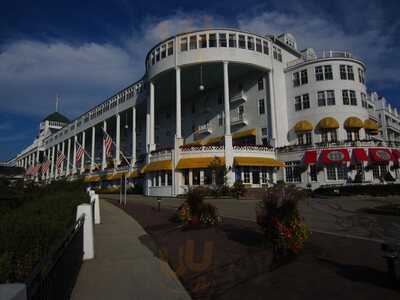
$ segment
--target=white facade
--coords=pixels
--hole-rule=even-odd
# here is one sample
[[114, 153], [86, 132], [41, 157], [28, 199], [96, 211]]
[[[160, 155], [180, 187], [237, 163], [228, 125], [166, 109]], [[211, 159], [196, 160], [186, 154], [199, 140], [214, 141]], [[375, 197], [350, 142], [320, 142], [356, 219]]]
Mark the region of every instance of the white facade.
[[[43, 180], [53, 180], [58, 178], [84, 176], [90, 181], [98, 175], [113, 181], [123, 172], [128, 172], [135, 182], [143, 182], [146, 195], [177, 195], [185, 192], [189, 186], [215, 183], [205, 162], [215, 157], [220, 158], [228, 171], [228, 184], [241, 179], [250, 187], [262, 187], [280, 180], [316, 186], [347, 181], [355, 174], [351, 161], [340, 161], [341, 178], [332, 180], [332, 168], [340, 162], [325, 167], [320, 161], [304, 162], [304, 153], [309, 150], [316, 151], [318, 156], [326, 149], [344, 149], [353, 157], [353, 149], [363, 147], [367, 154], [371, 147], [386, 147], [390, 153], [399, 146], [399, 114], [384, 99], [367, 93], [364, 62], [352, 57], [350, 53], [328, 51], [318, 55], [310, 48], [299, 53], [295, 38], [289, 33], [277, 37], [256, 35], [251, 33], [227, 29], [212, 29], [179, 34], [163, 41], [150, 50], [145, 60], [146, 72], [143, 79], [126, 88], [53, 134], [46, 136], [41, 144], [31, 148], [44, 155], [32, 159], [30, 149], [17, 157], [17, 165], [25, 166], [43, 162], [42, 156], [51, 160], [51, 169], [38, 177]], [[374, 171], [374, 175], [389, 172], [398, 179], [395, 159], [386, 162], [386, 170]], [[107, 157], [104, 141], [105, 132], [113, 139], [112, 160]], [[367, 166], [377, 161], [361, 161], [364, 181], [373, 181]], [[86, 149], [83, 160], [76, 162], [78, 147]], [[55, 167], [60, 152], [66, 157], [61, 166]], [[368, 118], [377, 121], [381, 128], [374, 123], [363, 124]], [[317, 170], [317, 174], [310, 175], [310, 169]]]

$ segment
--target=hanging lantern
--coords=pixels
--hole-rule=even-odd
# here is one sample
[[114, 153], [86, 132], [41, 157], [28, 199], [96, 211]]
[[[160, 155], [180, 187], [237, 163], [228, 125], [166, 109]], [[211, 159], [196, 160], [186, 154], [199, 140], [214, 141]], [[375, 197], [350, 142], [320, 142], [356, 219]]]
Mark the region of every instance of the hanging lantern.
[[205, 87], [203, 83], [203, 69], [201, 64], [200, 66], [200, 80], [199, 91], [204, 91]]

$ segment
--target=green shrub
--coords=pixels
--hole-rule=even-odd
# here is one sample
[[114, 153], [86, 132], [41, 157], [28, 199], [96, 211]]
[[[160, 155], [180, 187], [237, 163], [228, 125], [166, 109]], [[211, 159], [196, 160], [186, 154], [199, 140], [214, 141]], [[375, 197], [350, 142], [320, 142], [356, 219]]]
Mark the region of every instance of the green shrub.
[[85, 191], [84, 184], [80, 181], [71, 182], [59, 181], [43, 187], [32, 185], [27, 186], [18, 199], [19, 205], [11, 205], [7, 208], [4, 207], [0, 215], [0, 283], [9, 282], [23, 282], [28, 278], [36, 264], [47, 254], [51, 246], [64, 237], [69, 227], [72, 226], [75, 220], [77, 205], [89, 202], [89, 199]]
[[244, 196], [246, 192], [246, 189], [242, 181], [240, 180], [237, 181], [236, 180], [230, 191], [232, 195], [233, 196], [238, 199]]

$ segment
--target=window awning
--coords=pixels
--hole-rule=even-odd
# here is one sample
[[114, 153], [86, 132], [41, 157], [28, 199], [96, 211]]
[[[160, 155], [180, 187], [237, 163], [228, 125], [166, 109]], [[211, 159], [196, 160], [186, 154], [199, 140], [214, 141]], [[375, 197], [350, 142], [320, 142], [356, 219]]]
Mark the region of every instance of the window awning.
[[394, 159], [398, 162], [400, 159], [400, 150], [398, 149], [392, 149], [392, 155]]
[[141, 176], [140, 172], [138, 171], [134, 171], [130, 173], [127, 177], [128, 178], [137, 178]]
[[331, 117], [327, 117], [322, 119], [321, 119], [318, 124], [318, 127], [321, 129], [337, 129], [339, 128], [339, 124], [337, 120], [335, 118]]
[[310, 122], [306, 120], [302, 120], [302, 121], [297, 122], [295, 126], [294, 127], [294, 131], [297, 133], [301, 133], [308, 132], [313, 130], [313, 126]]
[[343, 162], [350, 161], [350, 158], [349, 153], [347, 149], [326, 149], [321, 151], [321, 162], [325, 164], [341, 163]]
[[188, 158], [180, 159], [177, 165], [176, 169], [191, 169], [204, 168], [208, 168], [213, 161], [219, 161], [220, 164], [225, 165], [225, 158], [223, 157], [197, 157], [193, 158]]
[[317, 151], [315, 150], [307, 150], [304, 154], [303, 160], [305, 164], [312, 164], [317, 162]]
[[142, 168], [141, 173], [155, 172], [158, 171], [171, 170], [172, 168], [172, 161], [170, 160], [162, 160], [158, 161], [152, 162], [146, 165]]
[[118, 180], [120, 180], [122, 178], [125, 173], [118, 173], [114, 174], [107, 174], [105, 179], [109, 181]]
[[256, 128], [252, 128], [254, 129], [251, 129], [235, 133], [232, 135], [232, 139], [238, 139], [251, 136], [256, 136], [257, 131]]
[[224, 136], [216, 136], [218, 137], [213, 137], [208, 139], [205, 143], [205, 145], [209, 145], [223, 142], [224, 138]]
[[346, 119], [344, 123], [344, 127], [348, 129], [360, 129], [364, 127], [364, 124], [362, 120], [356, 117], [350, 117]]
[[367, 130], [373, 131], [377, 131], [379, 130], [379, 126], [377, 122], [371, 119], [368, 119], [364, 121], [364, 128]]
[[101, 180], [100, 176], [88, 176], [84, 178], [84, 182], [89, 183], [99, 182]]
[[353, 152], [353, 155], [357, 161], [361, 162], [362, 161], [368, 161], [368, 157], [364, 149], [362, 148], [354, 148], [352, 154]]
[[184, 146], [202, 146], [204, 144], [204, 140], [196, 140], [198, 141], [188, 142], [190, 143], [185, 143]]
[[389, 161], [393, 159], [391, 152], [390, 153], [389, 149], [383, 148], [370, 148], [369, 150], [369, 154], [372, 161], [376, 162], [385, 163], [389, 163]]
[[260, 157], [235, 157], [234, 160], [234, 164], [237, 166], [249, 166], [268, 167], [285, 167], [285, 164], [281, 161], [272, 158]]

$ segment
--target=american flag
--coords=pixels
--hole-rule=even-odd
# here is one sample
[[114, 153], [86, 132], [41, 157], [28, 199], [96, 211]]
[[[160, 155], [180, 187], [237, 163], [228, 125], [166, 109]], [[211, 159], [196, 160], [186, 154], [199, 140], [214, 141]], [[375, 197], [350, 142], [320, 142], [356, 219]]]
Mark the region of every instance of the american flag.
[[76, 163], [79, 163], [81, 160], [85, 152], [84, 148], [78, 143], [78, 148], [76, 154]]
[[104, 132], [104, 140], [105, 152], [107, 157], [111, 157], [112, 155], [112, 144], [113, 142], [111, 136]]
[[41, 173], [43, 174], [47, 173], [50, 167], [51, 163], [52, 162], [48, 159], [42, 164]]
[[34, 166], [35, 165], [31, 165], [27, 170], [25, 173], [26, 176], [30, 176], [32, 173]]
[[59, 171], [61, 168], [61, 166], [65, 158], [65, 156], [63, 152], [58, 151], [57, 154], [56, 166]]
[[37, 166], [36, 164], [32, 171], [32, 176], [36, 176], [38, 173], [41, 167], [41, 164], [37, 164]]

